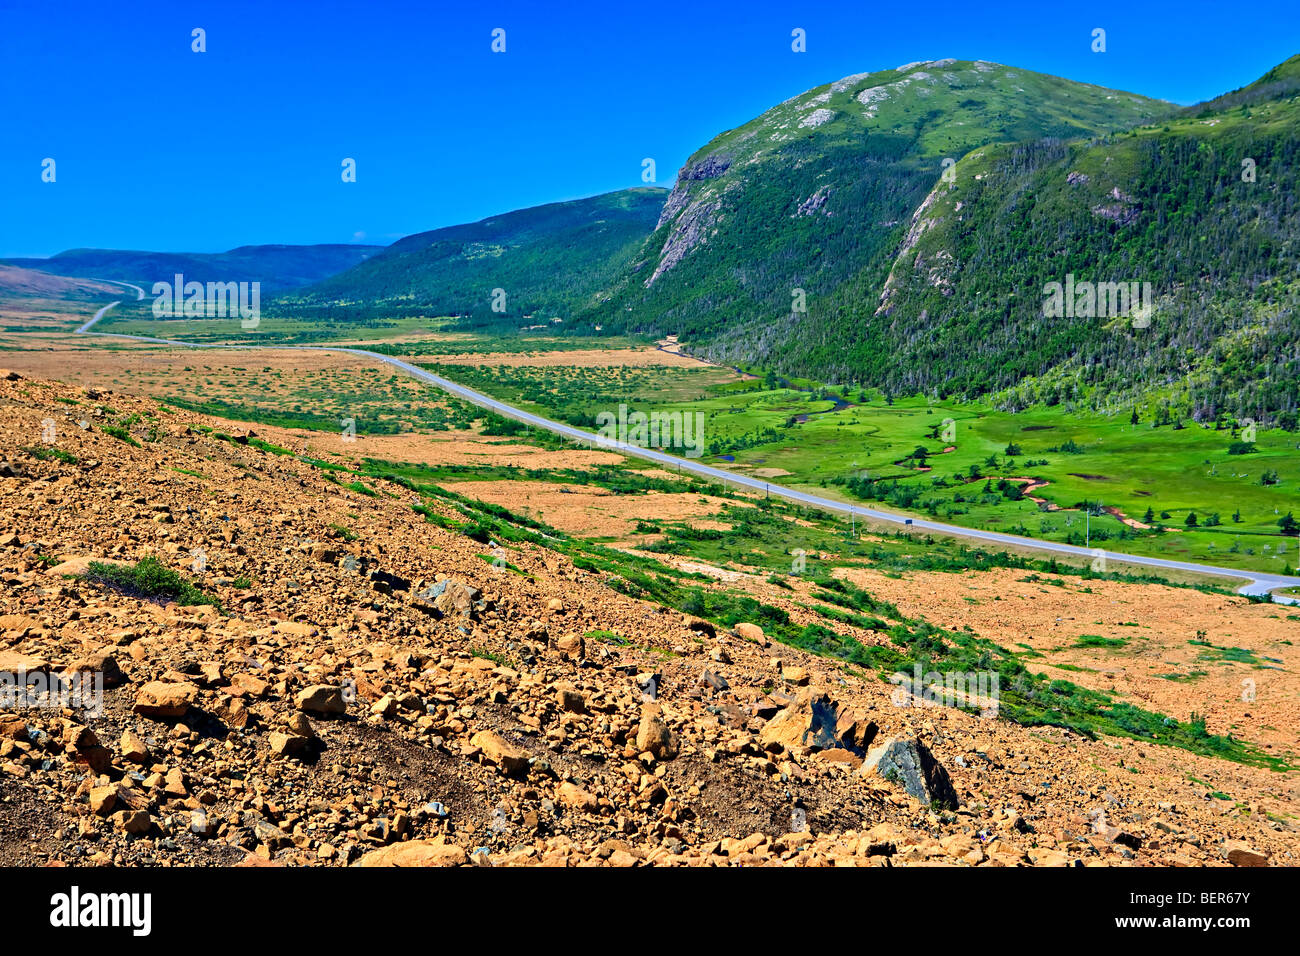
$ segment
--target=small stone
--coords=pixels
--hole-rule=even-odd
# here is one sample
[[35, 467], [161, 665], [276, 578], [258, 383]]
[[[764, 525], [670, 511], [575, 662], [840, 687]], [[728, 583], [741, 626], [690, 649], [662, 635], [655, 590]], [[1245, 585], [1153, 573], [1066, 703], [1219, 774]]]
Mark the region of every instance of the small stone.
[[110, 785], [92, 788], [89, 795], [89, 802], [92, 812], [100, 816], [108, 816], [116, 804], [118, 786], [114, 783]]
[[188, 790], [184, 781], [184, 776], [182, 772], [179, 768], [174, 768], [165, 774], [164, 781], [164, 790], [169, 796], [182, 797], [188, 796]]
[[579, 634], [567, 634], [555, 639], [553, 643], [556, 649], [564, 657], [571, 660], [581, 660], [585, 655], [585, 642], [583, 636]]
[[266, 681], [246, 673], [240, 673], [233, 676], [230, 681], [230, 694], [237, 696], [264, 697], [269, 689], [269, 685]]
[[290, 845], [293, 841], [291, 837], [280, 828], [265, 820], [257, 820], [253, 826], [254, 835], [260, 843], [272, 849], [276, 849]]
[[215, 834], [217, 829], [216, 824], [208, 814], [201, 810], [193, 810], [190, 815], [190, 829], [193, 834], [200, 837], [209, 837]]
[[730, 687], [729, 682], [722, 676], [706, 669], [702, 673], [700, 679], [701, 686], [708, 687], [716, 691], [727, 691]]
[[782, 675], [785, 680], [797, 686], [805, 686], [809, 684], [810, 680], [810, 676], [806, 668], [796, 667], [783, 668]]
[[557, 704], [562, 711], [578, 714], [582, 714], [586, 712], [585, 702], [583, 696], [575, 690], [562, 688], [556, 694]]
[[559, 802], [564, 806], [587, 813], [596, 813], [599, 809], [599, 800], [595, 795], [570, 782], [561, 783], [558, 792]]
[[310, 742], [308, 738], [302, 736], [277, 732], [271, 732], [268, 736], [268, 742], [273, 753], [279, 756], [290, 756], [295, 757], [300, 756], [306, 752]]
[[27, 721], [21, 717], [5, 715], [0, 715], [0, 739], [15, 741], [26, 742], [29, 738]]
[[683, 621], [688, 629], [694, 632], [705, 635], [711, 638], [716, 636], [716, 630], [713, 624], [702, 619], [685, 616]]
[[316, 736], [315, 732], [307, 716], [300, 712], [295, 712], [288, 715], [284, 722], [290, 733], [310, 739], [314, 739]]
[[148, 832], [152, 826], [152, 821], [148, 813], [142, 810], [123, 810], [113, 815], [114, 825], [129, 834], [140, 835]]

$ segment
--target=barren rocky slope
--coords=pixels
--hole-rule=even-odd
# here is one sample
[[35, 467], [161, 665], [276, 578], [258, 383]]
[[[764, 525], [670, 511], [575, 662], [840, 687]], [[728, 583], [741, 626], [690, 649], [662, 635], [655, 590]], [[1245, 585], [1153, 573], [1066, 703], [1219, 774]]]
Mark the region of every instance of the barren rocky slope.
[[[895, 705], [896, 687], [857, 679], [832, 662], [768, 641], [753, 624], [728, 630], [626, 597], [557, 553], [525, 543], [511, 549], [505, 569], [484, 558], [487, 546], [424, 521], [406, 488], [377, 483], [374, 497], [333, 482], [314, 464], [261, 449], [223, 423], [119, 395], [0, 374], [0, 438], [6, 451], [0, 494], [0, 672], [103, 672], [107, 683], [102, 714], [44, 708], [0, 711], [0, 862], [121, 865], [744, 864], [851, 865], [1294, 864], [1295, 777], [1126, 740], [1090, 740], [1053, 728], [1032, 729], [950, 708]], [[153, 554], [222, 605], [167, 604], [83, 578], [89, 560], [134, 563]], [[1223, 778], [1257, 797], [1226, 808], [1208, 789]], [[108, 418], [133, 420], [122, 439], [104, 431]]]

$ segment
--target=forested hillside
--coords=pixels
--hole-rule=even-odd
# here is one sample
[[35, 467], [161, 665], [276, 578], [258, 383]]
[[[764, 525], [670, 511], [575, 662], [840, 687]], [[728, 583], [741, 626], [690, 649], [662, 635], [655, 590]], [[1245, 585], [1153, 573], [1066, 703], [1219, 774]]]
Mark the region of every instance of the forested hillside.
[[641, 257], [587, 321], [653, 333], [678, 333], [697, 350], [719, 361], [776, 363], [784, 370], [835, 376], [843, 366], [843, 347], [859, 338], [858, 316], [844, 317], [826, 306], [844, 286], [879, 291], [911, 216], [946, 166], [976, 146], [994, 141], [1077, 137], [1121, 130], [1172, 111], [1170, 103], [981, 61], [936, 60], [850, 76], [791, 98], [738, 129], [721, 134], [688, 160]]
[[[959, 398], [989, 396], [1006, 408], [1073, 403], [1114, 411], [1140, 405], [1162, 421], [1230, 415], [1296, 427], [1300, 335], [1297, 331], [1297, 129], [1300, 58], [1294, 57], [1248, 86], [1192, 108], [981, 61], [936, 60], [851, 76], [793, 97], [737, 129], [723, 133], [688, 159], [672, 191], [637, 189], [528, 209], [408, 237], [353, 269], [280, 299], [277, 309], [324, 316], [456, 315], [462, 328], [504, 331], [548, 326], [571, 333], [676, 334], [691, 354], [821, 381]], [[1137, 316], [1043, 309], [1048, 283], [1115, 283], [1150, 292], [1150, 309]]]
[[[837, 371], [898, 392], [923, 391], [962, 397], [998, 390], [1007, 407], [1078, 400], [1106, 409], [1149, 396], [1169, 408], [1165, 416], [1210, 418], [1222, 412], [1295, 427], [1300, 378], [1299, 261], [1300, 209], [1294, 189], [1300, 169], [1300, 58], [1294, 58], [1246, 89], [1184, 112], [1176, 120], [1076, 143], [1050, 139], [974, 150], [957, 165], [954, 183], [939, 182], [919, 212], [882, 295], [866, 284], [842, 290], [826, 307], [854, 331]], [[1151, 316], [1049, 316], [1044, 309], [1044, 286], [1070, 276], [1079, 281], [1150, 283], [1155, 301]]]
[[417, 314], [461, 316], [466, 327], [517, 328], [530, 322], [549, 323], [595, 305], [597, 295], [629, 264], [658, 217], [667, 193], [661, 188], [636, 188], [569, 202], [551, 204], [511, 212], [474, 223], [443, 228], [406, 237], [367, 262], [278, 303], [280, 310], [359, 316]]

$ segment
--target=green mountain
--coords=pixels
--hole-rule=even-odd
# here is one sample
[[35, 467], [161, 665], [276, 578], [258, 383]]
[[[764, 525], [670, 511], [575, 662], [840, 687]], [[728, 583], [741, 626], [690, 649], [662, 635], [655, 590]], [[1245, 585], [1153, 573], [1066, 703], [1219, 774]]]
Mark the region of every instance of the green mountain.
[[[1004, 140], [1068, 139], [1122, 130], [1174, 111], [1169, 103], [982, 61], [936, 60], [850, 76], [795, 96], [741, 127], [720, 135], [688, 159], [641, 256], [612, 289], [609, 302], [586, 318], [610, 327], [681, 335], [696, 351], [719, 361], [773, 363], [788, 371], [837, 378], [853, 374], [844, 362], [843, 347], [852, 341], [863, 309], [832, 310], [826, 307], [839, 294], [851, 300], [875, 301], [914, 212], [946, 168], [976, 146]], [[802, 290], [807, 312], [800, 312], [796, 289]]]
[[[406, 313], [461, 316], [467, 326], [517, 328], [530, 322], [542, 324], [597, 307], [601, 292], [628, 268], [659, 217], [667, 192], [657, 188], [635, 188], [568, 202], [555, 203], [494, 216], [475, 223], [447, 227], [406, 237], [357, 267], [282, 299], [276, 306], [284, 311], [302, 310], [353, 315]], [[505, 291], [504, 299], [493, 294], [497, 288]]]
[[322, 244], [318, 245], [266, 245], [244, 246], [221, 253], [175, 253], [90, 249], [69, 250], [45, 259], [0, 259], [5, 264], [63, 276], [123, 280], [142, 286], [148, 292], [155, 281], [171, 281], [176, 273], [184, 274], [187, 281], [260, 282], [266, 291], [282, 290], [310, 284], [354, 266], [380, 252], [385, 247], [369, 245]]
[[[1300, 56], [1292, 58], [1246, 88], [1184, 110], [1162, 123], [1083, 140], [1000, 144], [971, 151], [956, 165], [953, 183], [939, 182], [916, 211], [884, 286], [845, 290], [824, 305], [833, 314], [851, 317], [854, 331], [836, 368], [894, 391], [969, 396], [994, 391], [1007, 407], [1074, 401], [1112, 410], [1147, 396], [1160, 400], [1168, 417], [1212, 418], [1223, 412], [1294, 428], [1300, 394], [1300, 209], [1295, 188], [1300, 179]], [[1045, 308], [1044, 287], [1073, 275], [1075, 282], [1151, 284], [1150, 315], [1087, 315], [1061, 316]]]
[[[1298, 383], [1296, 156], [1300, 58], [1293, 57], [1248, 86], [1191, 108], [982, 61], [935, 60], [845, 78], [791, 98], [737, 129], [726, 131], [688, 159], [672, 191], [637, 189], [528, 209], [409, 237], [353, 269], [282, 298], [281, 306], [346, 315], [452, 314], [470, 328], [512, 329], [563, 320], [565, 330], [677, 334], [690, 352], [713, 360], [907, 394], [989, 398], [1006, 408], [1075, 402], [1111, 411], [1153, 401], [1162, 420], [1233, 414], [1290, 427], [1296, 423]], [[1057, 314], [1044, 307], [1052, 282], [1076, 292], [1075, 281], [1111, 302], [1121, 289], [1152, 300], [1134, 315], [1071, 308]], [[505, 312], [492, 311], [493, 289], [506, 291]]]

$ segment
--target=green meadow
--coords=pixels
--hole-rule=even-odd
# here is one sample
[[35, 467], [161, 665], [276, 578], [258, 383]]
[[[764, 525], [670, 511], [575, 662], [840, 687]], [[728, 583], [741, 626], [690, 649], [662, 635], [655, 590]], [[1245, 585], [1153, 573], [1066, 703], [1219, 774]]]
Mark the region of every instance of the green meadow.
[[159, 318], [152, 315], [150, 299], [139, 302], [125, 302], [108, 312], [94, 329], [100, 332], [167, 338], [196, 343], [222, 343], [256, 345], [283, 345], [381, 339], [443, 330], [452, 320], [446, 318], [406, 317], [367, 320], [333, 321], [327, 318], [262, 315], [255, 329], [243, 329], [240, 318]]
[[[1280, 573], [1295, 568], [1298, 539], [1279, 524], [1292, 511], [1300, 522], [1300, 436], [1279, 430], [1258, 430], [1252, 443], [1234, 422], [1163, 421], [1156, 407], [1140, 406], [1116, 417], [1043, 406], [1012, 414], [979, 404], [888, 398], [873, 390], [849, 390], [807, 382], [729, 380], [716, 368], [609, 369], [440, 366], [441, 374], [526, 408], [594, 431], [596, 414], [627, 404], [631, 410], [702, 412], [705, 416], [705, 461], [832, 497], [970, 527], [1138, 554]], [[1121, 516], [1150, 527], [1126, 526]]]
[[[831, 497], [963, 526], [1122, 552], [1278, 573], [1293, 572], [1300, 538], [1283, 532], [1287, 514], [1300, 523], [1300, 434], [1259, 429], [1251, 442], [1235, 421], [1197, 422], [1175, 419], [1153, 400], [1112, 416], [1055, 405], [1037, 405], [1015, 414], [986, 404], [887, 396], [878, 390], [847, 388], [802, 379], [744, 378], [716, 366], [680, 367], [486, 366], [427, 364], [430, 370], [523, 408], [594, 431], [600, 412], [634, 411], [703, 413], [705, 461]], [[373, 320], [365, 325], [265, 316], [256, 331], [240, 330], [238, 320], [158, 320], [141, 308], [109, 314], [101, 329], [198, 341], [277, 345], [377, 338], [373, 350], [394, 354], [545, 352], [626, 346], [633, 340], [564, 335], [455, 335], [413, 343], [382, 340], [444, 329], [455, 320], [405, 317]]]

